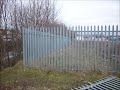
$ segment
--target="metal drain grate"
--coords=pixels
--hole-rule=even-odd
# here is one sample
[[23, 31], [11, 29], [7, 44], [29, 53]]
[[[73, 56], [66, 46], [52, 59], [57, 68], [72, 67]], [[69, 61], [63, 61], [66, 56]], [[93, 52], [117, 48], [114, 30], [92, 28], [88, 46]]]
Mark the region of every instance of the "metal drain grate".
[[79, 87], [79, 86], [76, 88], [70, 90], [120, 90], [120, 78], [118, 78], [113, 76], [109, 76], [107, 77], [106, 77], [102, 79], [98, 80], [92, 84], [93, 83], [84, 84], [86, 85]]

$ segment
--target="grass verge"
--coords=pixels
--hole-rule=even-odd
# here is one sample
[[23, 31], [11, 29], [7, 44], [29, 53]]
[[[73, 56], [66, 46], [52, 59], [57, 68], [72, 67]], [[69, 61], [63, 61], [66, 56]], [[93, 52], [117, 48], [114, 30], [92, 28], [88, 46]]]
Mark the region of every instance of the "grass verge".
[[0, 72], [0, 80], [1, 88], [0, 90], [70, 90], [70, 89], [84, 84], [88, 82], [92, 82], [98, 79], [102, 78], [106, 76], [107, 75], [100, 72], [88, 71], [90, 72], [70, 72], [60, 71], [44, 70], [36, 68], [30, 68], [25, 70], [21, 61], [20, 61], [13, 67], [11, 67], [7, 68]]

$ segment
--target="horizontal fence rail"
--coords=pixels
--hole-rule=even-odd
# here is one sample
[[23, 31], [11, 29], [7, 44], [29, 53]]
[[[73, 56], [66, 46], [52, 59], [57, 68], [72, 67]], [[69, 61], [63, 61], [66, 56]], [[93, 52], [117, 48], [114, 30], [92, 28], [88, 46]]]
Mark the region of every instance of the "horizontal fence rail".
[[23, 53], [24, 65], [28, 67], [32, 67], [32, 66], [45, 68], [72, 71], [72, 70], [76, 71], [85, 70], [96, 70], [105, 71], [120, 72], [120, 31], [117, 26], [85, 26], [67, 27], [69, 28], [62, 26], [64, 27], [59, 26], [61, 27], [51, 27], [31, 28], [25, 28], [23, 31]]

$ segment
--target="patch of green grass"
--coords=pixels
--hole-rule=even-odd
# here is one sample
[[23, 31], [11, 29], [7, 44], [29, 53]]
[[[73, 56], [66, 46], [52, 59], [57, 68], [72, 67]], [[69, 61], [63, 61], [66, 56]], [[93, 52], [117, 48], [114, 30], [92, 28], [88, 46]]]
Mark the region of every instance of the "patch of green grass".
[[36, 68], [32, 68], [26, 69], [24, 68], [22, 62], [20, 62], [18, 63], [13, 67], [6, 68], [6, 69], [0, 72], [1, 79], [0, 83], [5, 87], [12, 87], [12, 90], [16, 89], [21, 88], [20, 90], [22, 90], [24, 88], [31, 88], [33, 90], [49, 90], [47, 89], [52, 90], [71, 90], [69, 89], [85, 84], [83, 83], [92, 82], [106, 76], [107, 75], [100, 72], [89, 71], [87, 72], [70, 72], [60, 71], [48, 70], [44, 70]]

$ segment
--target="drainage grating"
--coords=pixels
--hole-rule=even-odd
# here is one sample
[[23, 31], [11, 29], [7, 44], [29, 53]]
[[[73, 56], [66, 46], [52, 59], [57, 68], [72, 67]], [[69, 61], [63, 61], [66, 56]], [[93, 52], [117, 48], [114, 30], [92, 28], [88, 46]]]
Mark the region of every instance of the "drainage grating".
[[93, 83], [84, 84], [86, 85], [79, 87], [79, 86], [76, 88], [70, 90], [120, 90], [120, 78], [118, 78], [113, 76], [109, 76], [107, 77], [106, 77], [102, 79], [98, 80], [92, 84]]

